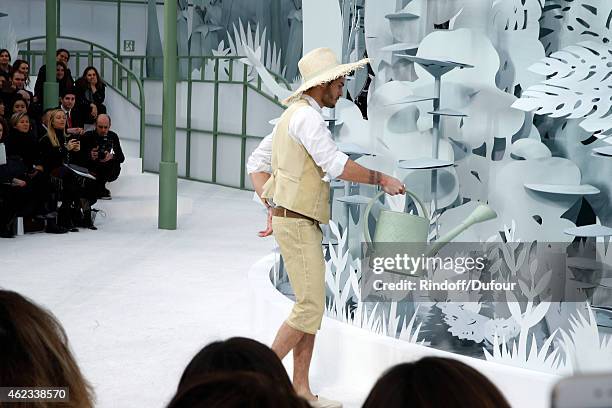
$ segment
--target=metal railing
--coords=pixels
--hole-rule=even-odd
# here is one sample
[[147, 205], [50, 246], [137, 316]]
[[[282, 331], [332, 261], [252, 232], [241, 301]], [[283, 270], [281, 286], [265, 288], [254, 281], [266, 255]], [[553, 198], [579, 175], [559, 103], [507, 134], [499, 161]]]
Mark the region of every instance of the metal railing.
[[[179, 78], [187, 83], [187, 111], [185, 127], [177, 126], [177, 131], [186, 131], [185, 168], [185, 179], [208, 182], [191, 176], [191, 141], [193, 132], [212, 135], [211, 183], [225, 185], [217, 181], [217, 153], [219, 136], [241, 138], [240, 161], [240, 181], [239, 188], [245, 189], [245, 171], [247, 155], [245, 142], [249, 139], [261, 139], [261, 136], [247, 134], [248, 89], [255, 92], [278, 107], [284, 108], [278, 98], [267, 93], [262, 87], [262, 80], [253, 68], [237, 62], [245, 57], [237, 56], [179, 56], [177, 62], [178, 66]], [[240, 85], [242, 94], [241, 123], [241, 133], [224, 132], [219, 130], [219, 110], [220, 88], [222, 84]], [[192, 100], [194, 83], [207, 83], [213, 85], [213, 112], [212, 129], [205, 129], [192, 127]], [[120, 56], [123, 63], [140, 74], [144, 81], [161, 79], [147, 73], [145, 63], [161, 65], [163, 57], [138, 55], [139, 56]], [[277, 82], [288, 89], [292, 89], [290, 85], [281, 75], [270, 72]], [[161, 124], [146, 123], [146, 126], [161, 128]], [[182, 70], [184, 75], [180, 75]]]
[[[246, 145], [247, 139], [261, 139], [261, 136], [247, 134], [248, 91], [251, 90], [278, 107], [285, 108], [276, 96], [272, 96], [264, 90], [262, 80], [253, 68], [237, 62], [244, 57], [238, 56], [178, 56], [177, 63], [185, 75], [179, 78], [187, 83], [187, 111], [185, 127], [176, 126], [177, 131], [186, 131], [185, 170], [184, 178], [223, 185], [217, 181], [217, 149], [219, 137], [236, 137], [241, 139], [240, 160], [240, 186], [229, 186], [245, 189]], [[70, 50], [71, 56], [70, 65], [76, 68], [76, 73], [80, 73], [81, 67], [92, 65], [99, 67], [100, 74], [107, 84], [140, 110], [140, 156], [143, 160], [144, 170], [146, 137], [145, 132], [147, 127], [161, 128], [161, 124], [146, 122], [144, 90], [144, 81], [162, 79], [149, 74], [146, 69], [147, 62], [162, 64], [163, 56], [135, 55], [117, 57], [113, 52], [104, 47], [83, 39], [59, 35], [58, 40], [73, 41], [87, 45], [88, 49], [82, 50]], [[241, 85], [242, 95], [241, 120], [240, 133], [223, 132], [219, 128], [219, 98], [221, 84]], [[191, 139], [194, 132], [212, 135], [211, 181], [191, 177]], [[212, 130], [192, 127], [192, 106], [193, 84], [206, 83], [213, 85], [213, 107]], [[45, 50], [32, 48], [33, 43], [44, 42], [45, 36], [39, 36], [19, 40], [20, 53], [30, 64], [30, 72], [35, 72], [45, 61]], [[291, 89], [290, 84], [280, 75], [270, 72], [277, 82], [286, 88]], [[138, 85], [138, 100], [132, 94], [132, 81]], [[110, 74], [105, 64], [111, 63]]]
[[[144, 159], [145, 143], [145, 101], [143, 84], [139, 76], [117, 59], [113, 53], [106, 48], [86, 40], [74, 37], [58, 36], [58, 40], [74, 41], [88, 46], [88, 50], [70, 50], [71, 56], [70, 65], [75, 67], [75, 74], [80, 73], [82, 62], [86, 61], [85, 66], [99, 66], [99, 72], [105, 83], [117, 92], [140, 111], [140, 133], [139, 137], [140, 145], [140, 157]], [[41, 66], [45, 63], [45, 49], [32, 49], [32, 43], [44, 43], [46, 36], [37, 36], [19, 40], [20, 54], [30, 65], [30, 72], [37, 72], [39, 67], [38, 62], [40, 56]], [[138, 87], [138, 98], [134, 98], [132, 90], [134, 82]], [[111, 71], [110, 78], [105, 67], [108, 61], [111, 65]]]

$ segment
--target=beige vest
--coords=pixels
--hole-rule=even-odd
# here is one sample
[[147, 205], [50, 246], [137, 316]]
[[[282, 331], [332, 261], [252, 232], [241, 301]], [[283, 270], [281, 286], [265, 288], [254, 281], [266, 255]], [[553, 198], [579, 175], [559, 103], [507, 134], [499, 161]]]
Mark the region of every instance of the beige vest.
[[317, 220], [326, 225], [329, 221], [329, 183], [322, 181], [325, 173], [314, 161], [303, 145], [295, 141], [289, 134], [288, 129], [291, 118], [298, 109], [310, 106], [306, 99], [301, 99], [294, 103], [282, 114], [273, 137], [272, 148], [272, 177], [264, 184], [262, 197], [271, 199], [276, 205], [301, 214]]

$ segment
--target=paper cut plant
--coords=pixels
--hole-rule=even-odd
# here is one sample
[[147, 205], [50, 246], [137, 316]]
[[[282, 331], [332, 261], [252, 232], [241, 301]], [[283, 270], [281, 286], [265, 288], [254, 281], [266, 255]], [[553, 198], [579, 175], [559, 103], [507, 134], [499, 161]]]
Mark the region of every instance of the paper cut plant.
[[518, 101], [514, 102], [513, 107], [526, 111], [532, 111], [539, 115], [546, 115], [553, 118], [574, 119], [582, 119], [580, 126], [587, 131], [597, 136], [606, 135], [612, 135], [612, 47], [592, 42], [582, 42], [576, 45], [569, 46], [560, 51], [554, 53], [540, 62], [529, 67], [534, 72], [546, 76], [546, 80], [540, 84], [529, 87]]
[[562, 338], [560, 344], [565, 353], [568, 366], [572, 369], [574, 373], [594, 371], [608, 371], [612, 365], [612, 336], [607, 336], [600, 333], [593, 311], [589, 305], [585, 304], [588, 320], [579, 310], [569, 318], [571, 329], [567, 332], [561, 329], [561, 334]]

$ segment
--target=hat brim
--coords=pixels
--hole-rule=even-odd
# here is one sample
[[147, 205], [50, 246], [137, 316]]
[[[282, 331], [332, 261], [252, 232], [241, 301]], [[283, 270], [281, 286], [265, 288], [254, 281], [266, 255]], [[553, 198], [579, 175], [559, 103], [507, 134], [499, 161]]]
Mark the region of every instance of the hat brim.
[[362, 68], [370, 62], [369, 58], [365, 58], [353, 63], [341, 64], [325, 72], [324, 72], [305, 82], [293, 93], [282, 101], [283, 104], [287, 106], [299, 99], [303, 93], [309, 89], [332, 81], [338, 78], [345, 76], [354, 71]]

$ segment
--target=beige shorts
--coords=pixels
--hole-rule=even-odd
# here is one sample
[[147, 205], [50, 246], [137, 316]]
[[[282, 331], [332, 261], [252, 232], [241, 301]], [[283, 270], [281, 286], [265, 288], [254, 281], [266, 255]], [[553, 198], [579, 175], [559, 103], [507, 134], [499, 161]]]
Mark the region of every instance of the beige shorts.
[[274, 236], [279, 245], [283, 259], [296, 300], [291, 313], [286, 323], [293, 328], [309, 334], [315, 334], [320, 327], [325, 307], [325, 266], [322, 247], [322, 233], [318, 223], [304, 219], [281, 217], [274, 216], [272, 220]]

